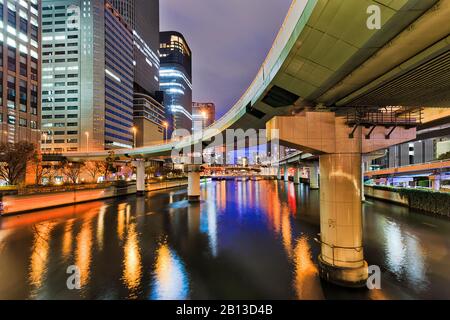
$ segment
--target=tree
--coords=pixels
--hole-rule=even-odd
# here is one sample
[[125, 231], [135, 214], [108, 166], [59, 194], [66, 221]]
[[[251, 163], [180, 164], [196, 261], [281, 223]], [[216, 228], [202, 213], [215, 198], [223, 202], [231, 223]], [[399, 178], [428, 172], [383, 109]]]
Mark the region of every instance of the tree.
[[28, 169], [30, 169], [30, 173], [34, 174], [35, 178], [35, 184], [37, 187], [40, 183], [41, 184], [44, 172], [44, 167], [42, 163], [42, 154], [39, 152], [35, 152], [32, 158], [32, 166]]
[[62, 168], [61, 164], [60, 163], [54, 164], [56, 163], [52, 163], [44, 165], [43, 164], [42, 171], [42, 175], [43, 179], [44, 177], [48, 179], [48, 182], [50, 185], [54, 183], [54, 181], [55, 177], [59, 174]]
[[71, 183], [76, 184], [78, 183], [81, 172], [84, 166], [84, 163], [80, 162], [71, 162], [65, 161], [63, 164], [63, 173], [64, 175]]
[[438, 160], [445, 160], [450, 159], [450, 151], [446, 153], [440, 155]]
[[115, 168], [114, 163], [116, 159], [114, 151], [111, 151], [110, 150], [109, 155], [106, 159], [105, 178], [106, 180], [110, 173], [116, 173], [117, 171], [116, 166]]
[[87, 161], [85, 164], [85, 169], [92, 179], [93, 182], [97, 182], [97, 178], [107, 173], [107, 163], [103, 161]]
[[6, 181], [10, 185], [16, 185], [21, 182], [24, 178], [26, 172], [27, 164], [30, 161], [34, 159], [36, 151], [34, 144], [30, 143], [26, 141], [21, 141], [16, 143], [4, 143], [0, 144], [0, 178]]
[[145, 171], [147, 178], [151, 178], [155, 177], [156, 171], [157, 171], [155, 166], [149, 166], [147, 167], [146, 167]]

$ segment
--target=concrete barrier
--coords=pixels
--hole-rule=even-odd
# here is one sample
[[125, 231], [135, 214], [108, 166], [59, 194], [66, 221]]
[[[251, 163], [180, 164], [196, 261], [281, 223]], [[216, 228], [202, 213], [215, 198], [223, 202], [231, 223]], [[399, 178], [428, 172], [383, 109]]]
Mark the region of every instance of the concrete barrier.
[[383, 200], [395, 203], [406, 206], [410, 206], [407, 198], [402, 198], [398, 192], [377, 189], [373, 187], [369, 186], [365, 186], [364, 189], [366, 198], [367, 197], [369, 197], [381, 200]]
[[[136, 184], [131, 184], [123, 187], [117, 187], [113, 186], [105, 188], [59, 192], [47, 193], [28, 195], [11, 195], [3, 197], [3, 216], [21, 213], [68, 205], [116, 197], [136, 194]], [[178, 187], [187, 186], [187, 180], [183, 180], [167, 181], [147, 184], [146, 189], [148, 192]]]

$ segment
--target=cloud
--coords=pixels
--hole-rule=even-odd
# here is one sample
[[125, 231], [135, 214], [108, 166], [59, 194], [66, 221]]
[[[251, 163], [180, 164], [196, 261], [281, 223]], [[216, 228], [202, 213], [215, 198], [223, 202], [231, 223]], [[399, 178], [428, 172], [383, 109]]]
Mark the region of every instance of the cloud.
[[218, 116], [223, 115], [240, 97], [247, 88], [255, 76], [267, 54], [290, 6], [291, 0], [162, 0], [160, 4], [161, 10], [161, 30], [175, 30], [184, 34], [193, 52], [193, 93], [195, 101], [211, 101], [216, 103]]

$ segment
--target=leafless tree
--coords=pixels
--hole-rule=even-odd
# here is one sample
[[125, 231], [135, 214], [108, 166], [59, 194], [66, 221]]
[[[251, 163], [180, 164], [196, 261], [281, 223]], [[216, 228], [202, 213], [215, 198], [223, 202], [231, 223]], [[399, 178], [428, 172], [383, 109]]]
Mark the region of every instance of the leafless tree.
[[16, 143], [4, 143], [0, 144], [0, 178], [4, 180], [11, 185], [15, 185], [21, 182], [24, 178], [26, 171], [27, 163], [35, 157], [35, 152], [36, 152], [34, 144], [30, 143], [26, 141], [21, 141]]
[[67, 161], [63, 163], [63, 173], [66, 178], [70, 182], [74, 184], [77, 184], [79, 180], [80, 175], [84, 166], [84, 163], [78, 162], [67, 162]]
[[93, 182], [96, 182], [98, 177], [103, 176], [101, 175], [106, 175], [107, 171], [107, 166], [106, 162], [102, 161], [87, 161], [85, 164], [84, 168], [89, 175], [92, 179]]

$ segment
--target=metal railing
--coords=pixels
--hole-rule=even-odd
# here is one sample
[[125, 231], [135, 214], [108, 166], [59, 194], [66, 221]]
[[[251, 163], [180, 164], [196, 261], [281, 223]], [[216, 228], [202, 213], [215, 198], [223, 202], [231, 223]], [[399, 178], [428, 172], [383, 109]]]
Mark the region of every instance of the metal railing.
[[365, 126], [395, 126], [416, 127], [422, 123], [422, 113], [421, 109], [399, 109], [396, 107], [386, 107], [381, 109], [353, 108], [346, 113], [346, 121], [347, 125], [352, 126], [358, 125]]
[[353, 261], [345, 261], [339, 260], [334, 257], [336, 256], [335, 251], [336, 249], [347, 250], [353, 250], [359, 253], [363, 251], [363, 246], [355, 247], [351, 247], [337, 246], [323, 242], [320, 238], [320, 234], [319, 233], [319, 238], [314, 238], [314, 241], [320, 244], [320, 245], [324, 245], [332, 249], [332, 256], [333, 266], [337, 266], [336, 261], [340, 262], [351, 263], [360, 263], [364, 262], [364, 258], [359, 260]]

